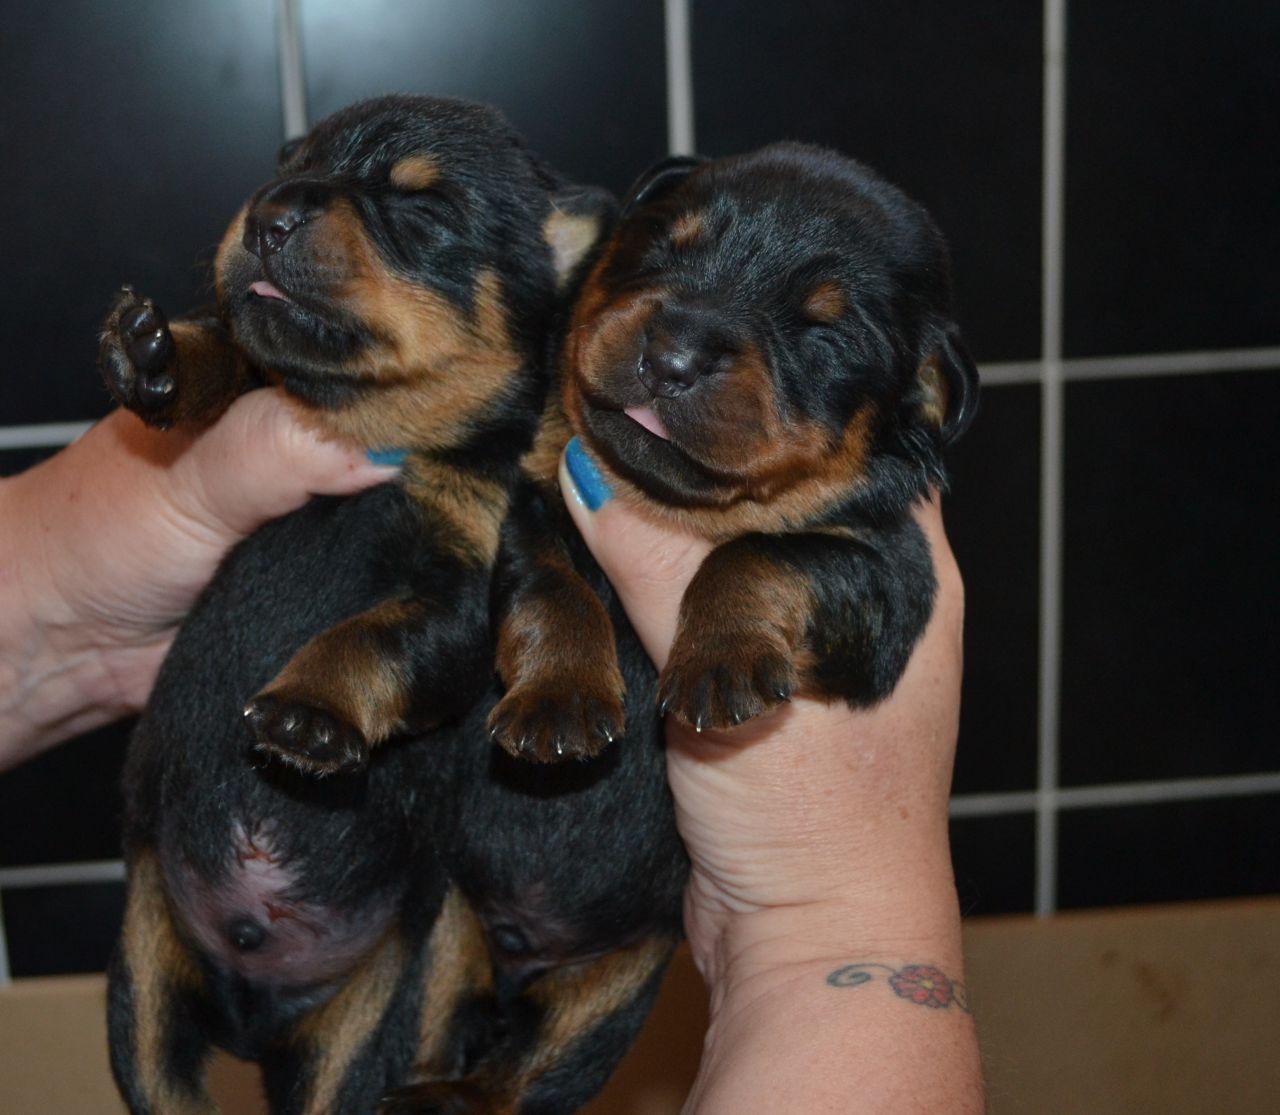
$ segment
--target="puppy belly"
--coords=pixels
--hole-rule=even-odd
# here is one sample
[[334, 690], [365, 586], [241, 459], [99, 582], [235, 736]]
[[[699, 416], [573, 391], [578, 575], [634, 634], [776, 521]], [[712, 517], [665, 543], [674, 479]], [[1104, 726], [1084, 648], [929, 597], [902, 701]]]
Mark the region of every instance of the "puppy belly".
[[374, 898], [353, 910], [337, 910], [305, 897], [299, 868], [282, 857], [270, 833], [260, 829], [250, 832], [238, 823], [233, 830], [234, 847], [229, 870], [215, 881], [204, 877], [178, 857], [163, 857], [165, 873], [176, 916], [201, 951], [216, 967], [240, 976], [250, 983], [280, 988], [313, 986], [333, 981], [353, 968], [378, 942], [394, 918], [397, 904], [392, 896]]

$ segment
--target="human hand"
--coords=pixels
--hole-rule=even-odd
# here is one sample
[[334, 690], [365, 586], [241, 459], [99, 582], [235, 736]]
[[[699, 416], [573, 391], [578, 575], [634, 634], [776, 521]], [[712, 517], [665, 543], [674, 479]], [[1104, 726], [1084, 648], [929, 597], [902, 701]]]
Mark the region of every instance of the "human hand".
[[[926, 960], [958, 981], [962, 967], [958, 913], [948, 847], [947, 808], [957, 735], [962, 657], [963, 587], [935, 499], [914, 512], [932, 550], [939, 589], [933, 615], [893, 695], [870, 710], [797, 698], [779, 710], [726, 733], [697, 732], [671, 717], [666, 722], [668, 770], [680, 830], [692, 861], [684, 918], [692, 953], [711, 990], [713, 1027], [692, 1107], [699, 1111], [800, 1110], [890, 1110], [900, 1099], [942, 1096], [959, 1081], [963, 1095], [950, 1094], [947, 1110], [981, 1109], [981, 1092], [971, 1022], [964, 1013], [936, 1066], [917, 1069], [909, 1090], [871, 1064], [862, 1107], [835, 1083], [826, 1088], [814, 1025], [830, 1024], [836, 1050], [853, 1040], [869, 1061], [878, 1047], [890, 1059], [921, 1044], [921, 1019], [874, 1016], [874, 999], [824, 998], [828, 976], [848, 965], [893, 968]], [[684, 589], [711, 547], [706, 540], [678, 533], [613, 500], [590, 511], [564, 465], [560, 478], [574, 521], [616, 590], [646, 649], [659, 667], [666, 661]], [[797, 1027], [807, 1047], [788, 1060], [784, 1052]], [[760, 1057], [773, 1068], [762, 1075], [754, 1066]]]
[[278, 390], [260, 390], [239, 398], [216, 424], [200, 433], [152, 431], [125, 409], [114, 411], [71, 445], [37, 467], [0, 483], [0, 520], [5, 526], [0, 552], [0, 608], [8, 632], [0, 637], [0, 769], [72, 734], [141, 709], [176, 628], [229, 549], [263, 523], [299, 507], [313, 494], [347, 494], [395, 475], [395, 470], [372, 465], [361, 451], [317, 439]]

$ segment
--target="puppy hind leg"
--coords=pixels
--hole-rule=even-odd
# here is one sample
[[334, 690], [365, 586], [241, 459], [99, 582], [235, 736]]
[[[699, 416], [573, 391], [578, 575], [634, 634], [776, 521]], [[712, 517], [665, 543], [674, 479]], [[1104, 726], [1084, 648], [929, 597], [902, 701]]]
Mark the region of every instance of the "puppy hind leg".
[[417, 1046], [417, 1022], [420, 997], [420, 957], [415, 957], [398, 932], [391, 932], [361, 964], [335, 996], [303, 1016], [286, 1041], [262, 1058], [263, 1077], [273, 1115], [372, 1115], [381, 1097], [405, 1078]]
[[517, 1025], [476, 1059], [462, 1079], [430, 1080], [393, 1092], [379, 1110], [379, 1115], [570, 1115], [581, 1108], [600, 1090], [632, 1044], [650, 1010], [676, 942], [670, 937], [655, 936], [589, 961], [549, 971], [535, 979], [516, 1001], [503, 1008], [508, 1015], [526, 1014], [537, 1021], [532, 1025]]
[[165, 902], [161, 872], [152, 852], [139, 856], [131, 866], [123, 931], [108, 973], [108, 1029], [111, 1064], [116, 1083], [132, 1115], [213, 1115], [217, 1111], [205, 1088], [202, 1069], [210, 1047], [197, 1018], [196, 1001], [201, 985], [198, 967], [178, 937]]

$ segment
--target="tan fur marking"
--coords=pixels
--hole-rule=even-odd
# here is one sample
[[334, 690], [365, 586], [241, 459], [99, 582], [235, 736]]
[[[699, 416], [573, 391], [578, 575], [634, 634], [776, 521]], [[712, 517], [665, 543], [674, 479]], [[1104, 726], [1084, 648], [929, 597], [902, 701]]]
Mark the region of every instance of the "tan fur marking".
[[402, 158], [392, 166], [389, 175], [390, 183], [396, 188], [408, 191], [427, 190], [439, 180], [440, 172], [437, 163], [431, 156], [419, 154]]
[[543, 237], [551, 248], [555, 273], [560, 284], [564, 283], [599, 239], [603, 228], [601, 218], [594, 216], [572, 214], [554, 209], [543, 224]]
[[477, 274], [471, 315], [465, 315], [439, 294], [393, 274], [377, 263], [358, 229], [349, 229], [349, 251], [365, 255], [344, 285], [341, 299], [378, 339], [353, 362], [352, 373], [373, 388], [352, 405], [334, 410], [312, 409], [311, 422], [335, 435], [365, 446], [447, 448], [456, 443], [468, 420], [488, 412], [522, 371], [522, 361], [510, 337], [500, 280], [491, 270]]
[[409, 702], [409, 680], [398, 661], [389, 659], [379, 637], [382, 632], [410, 621], [419, 607], [410, 600], [387, 600], [315, 636], [291, 658], [277, 677], [262, 691], [264, 695], [300, 700], [334, 711], [356, 726], [370, 745], [381, 743], [402, 726]]
[[545, 486], [552, 487], [556, 485], [560, 459], [573, 433], [559, 399], [553, 396], [548, 402], [540, 419], [533, 446], [521, 460], [520, 467], [524, 475]]
[[702, 212], [688, 212], [679, 216], [672, 224], [670, 234], [672, 243], [678, 247], [688, 247], [705, 236], [707, 231], [705, 216]]
[[674, 941], [656, 937], [646, 939], [633, 946], [609, 953], [597, 960], [547, 973], [530, 987], [528, 996], [547, 1010], [537, 1042], [522, 1068], [515, 1093], [522, 1096], [536, 1080], [563, 1059], [576, 1041], [633, 999], [674, 949]]
[[140, 1089], [149, 1100], [152, 1110], [181, 1115], [211, 1115], [217, 1110], [202, 1088], [195, 1094], [177, 1090], [163, 1068], [165, 1037], [172, 998], [179, 991], [200, 986], [199, 971], [175, 932], [164, 896], [163, 874], [153, 853], [139, 855], [131, 865], [123, 937], [124, 959], [131, 987], [134, 1057]]
[[706, 647], [753, 649], [741, 636], [746, 629], [766, 630], [771, 639], [782, 638], [788, 657], [795, 661], [802, 678], [804, 674], [803, 664], [796, 657], [804, 652], [805, 634], [814, 606], [813, 590], [803, 574], [757, 554], [721, 551], [713, 554], [697, 573], [682, 602], [672, 654], [674, 659], [679, 651], [689, 647], [696, 653]]
[[599, 598], [563, 558], [555, 554], [543, 554], [537, 563], [548, 571], [557, 586], [555, 593], [526, 593], [519, 596], [499, 629], [495, 662], [496, 669], [509, 691], [524, 683], [541, 687], [568, 679], [577, 692], [608, 698], [620, 706], [625, 689], [616, 658], [613, 626]]
[[453, 1014], [464, 995], [492, 990], [492, 971], [483, 928], [471, 908], [456, 887], [450, 887], [427, 943], [428, 963], [423, 997], [424, 1007], [420, 1023], [419, 1050], [414, 1073], [430, 1078], [444, 1071], [440, 1058]]
[[242, 244], [245, 222], [249, 207], [247, 201], [236, 214], [223, 236], [215, 255], [215, 264], [214, 268], [216, 296], [219, 303], [223, 302], [225, 295], [224, 278], [228, 265], [227, 256], [236, 251], [244, 252]]
[[497, 554], [500, 529], [509, 507], [509, 494], [502, 484], [461, 469], [451, 467], [421, 456], [411, 456], [406, 463], [403, 472], [403, 486], [417, 502], [449, 525], [433, 534], [436, 541], [447, 546], [463, 561], [472, 564], [489, 565]]
[[320, 1054], [312, 1066], [309, 1093], [303, 1115], [332, 1115], [339, 1090], [353, 1061], [381, 1020], [401, 979], [406, 958], [403, 942], [393, 930], [357, 969], [334, 997], [308, 1014], [300, 1023], [296, 1031], [297, 1039], [309, 1044]]
[[927, 359], [917, 371], [922, 393], [921, 412], [925, 420], [940, 429], [945, 422], [949, 404], [950, 393], [946, 379], [941, 369], [939, 357], [935, 354]]
[[839, 320], [846, 311], [846, 301], [843, 292], [835, 282], [822, 283], [810, 292], [803, 306], [803, 316], [814, 322], [830, 324]]

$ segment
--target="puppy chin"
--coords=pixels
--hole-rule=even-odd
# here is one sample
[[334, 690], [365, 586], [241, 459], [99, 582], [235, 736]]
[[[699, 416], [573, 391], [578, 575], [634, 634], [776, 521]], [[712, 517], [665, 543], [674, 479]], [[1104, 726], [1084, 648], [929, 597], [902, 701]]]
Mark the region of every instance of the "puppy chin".
[[582, 408], [582, 432], [591, 451], [611, 470], [630, 483], [644, 495], [660, 503], [687, 508], [724, 506], [737, 498], [736, 485], [730, 487], [673, 442], [663, 422], [649, 407], [628, 407], [624, 410], [603, 409], [589, 404]]

